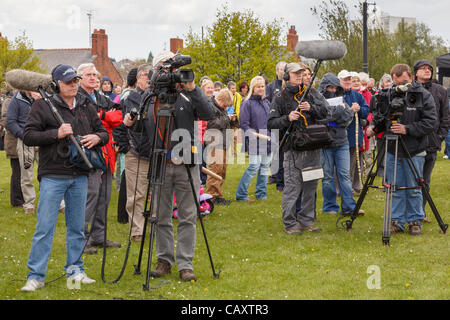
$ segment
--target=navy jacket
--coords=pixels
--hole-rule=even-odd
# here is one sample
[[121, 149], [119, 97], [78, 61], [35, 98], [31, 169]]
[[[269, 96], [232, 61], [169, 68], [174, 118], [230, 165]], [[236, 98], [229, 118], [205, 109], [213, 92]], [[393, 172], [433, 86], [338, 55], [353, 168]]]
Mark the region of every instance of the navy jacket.
[[11, 100], [7, 110], [6, 121], [6, 125], [7, 129], [11, 131], [13, 135], [17, 138], [23, 139], [24, 130], [33, 101], [22, 92], [18, 92]]
[[[265, 135], [270, 136], [270, 132], [267, 128], [267, 123], [269, 115], [270, 107], [268, 100], [262, 99], [260, 95], [252, 95], [248, 100], [244, 100], [241, 106], [239, 116], [241, 129], [244, 131], [245, 137], [245, 143], [243, 146], [243, 151], [252, 154], [269, 154], [271, 150], [270, 141], [258, 138], [255, 137], [251, 132], [253, 131]], [[260, 150], [260, 147], [266, 146], [267, 144], [266, 150]], [[250, 140], [253, 143], [249, 143]]]

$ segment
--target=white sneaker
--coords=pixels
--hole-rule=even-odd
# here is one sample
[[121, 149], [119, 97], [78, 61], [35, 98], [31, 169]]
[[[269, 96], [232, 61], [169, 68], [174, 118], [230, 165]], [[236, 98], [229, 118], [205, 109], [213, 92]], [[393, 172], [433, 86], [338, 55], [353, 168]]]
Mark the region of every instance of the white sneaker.
[[448, 155], [444, 155], [443, 158], [444, 159], [448, 159]]
[[44, 286], [45, 283], [37, 280], [35, 279], [28, 279], [25, 286], [21, 288], [21, 291], [32, 292]]
[[78, 273], [69, 277], [68, 278], [69, 281], [78, 282], [84, 284], [91, 284], [96, 282], [96, 281], [90, 278], [85, 274], [87, 273]]

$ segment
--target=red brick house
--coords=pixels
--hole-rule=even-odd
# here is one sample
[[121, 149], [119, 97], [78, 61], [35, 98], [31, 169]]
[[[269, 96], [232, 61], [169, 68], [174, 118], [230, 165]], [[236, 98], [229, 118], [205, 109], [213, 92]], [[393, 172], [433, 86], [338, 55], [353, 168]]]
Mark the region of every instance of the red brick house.
[[38, 49], [34, 50], [34, 54], [42, 61], [42, 68], [49, 73], [56, 66], [60, 64], [65, 64], [70, 65], [76, 68], [83, 63], [93, 63], [102, 76], [107, 76], [112, 80], [114, 84], [118, 84], [123, 85], [123, 80], [112, 59], [108, 55], [108, 37], [104, 29], [95, 29], [92, 35], [92, 48], [57, 49]]

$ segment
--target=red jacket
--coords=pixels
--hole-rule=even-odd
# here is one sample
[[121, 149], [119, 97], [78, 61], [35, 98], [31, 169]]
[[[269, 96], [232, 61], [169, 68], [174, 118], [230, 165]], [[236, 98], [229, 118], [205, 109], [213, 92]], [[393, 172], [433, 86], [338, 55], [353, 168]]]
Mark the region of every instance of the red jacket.
[[107, 166], [110, 170], [114, 175], [115, 167], [115, 151], [114, 146], [115, 142], [112, 135], [113, 129], [117, 127], [121, 124], [123, 120], [122, 115], [122, 110], [117, 110], [107, 111], [100, 109], [98, 113], [104, 127], [107, 131], [109, 136], [109, 140], [107, 144], [102, 147], [103, 154], [106, 161]]

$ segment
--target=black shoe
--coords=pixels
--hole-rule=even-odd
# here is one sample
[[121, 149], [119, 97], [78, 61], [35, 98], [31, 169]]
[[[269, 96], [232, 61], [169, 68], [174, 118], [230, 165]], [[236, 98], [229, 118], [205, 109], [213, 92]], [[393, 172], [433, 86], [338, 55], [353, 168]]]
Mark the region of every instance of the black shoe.
[[[113, 247], [116, 248], [120, 248], [121, 246], [122, 245], [118, 242], [114, 242], [109, 240], [106, 240], [106, 247], [109, 248]], [[90, 246], [95, 247], [104, 247], [104, 243], [102, 242], [92, 242], [91, 241]]]
[[88, 245], [86, 245], [83, 252], [85, 254], [97, 254], [97, 249], [95, 247]]
[[215, 205], [229, 205], [233, 202], [231, 200], [227, 200], [223, 198], [218, 197], [213, 200], [215, 201], [213, 201]]

